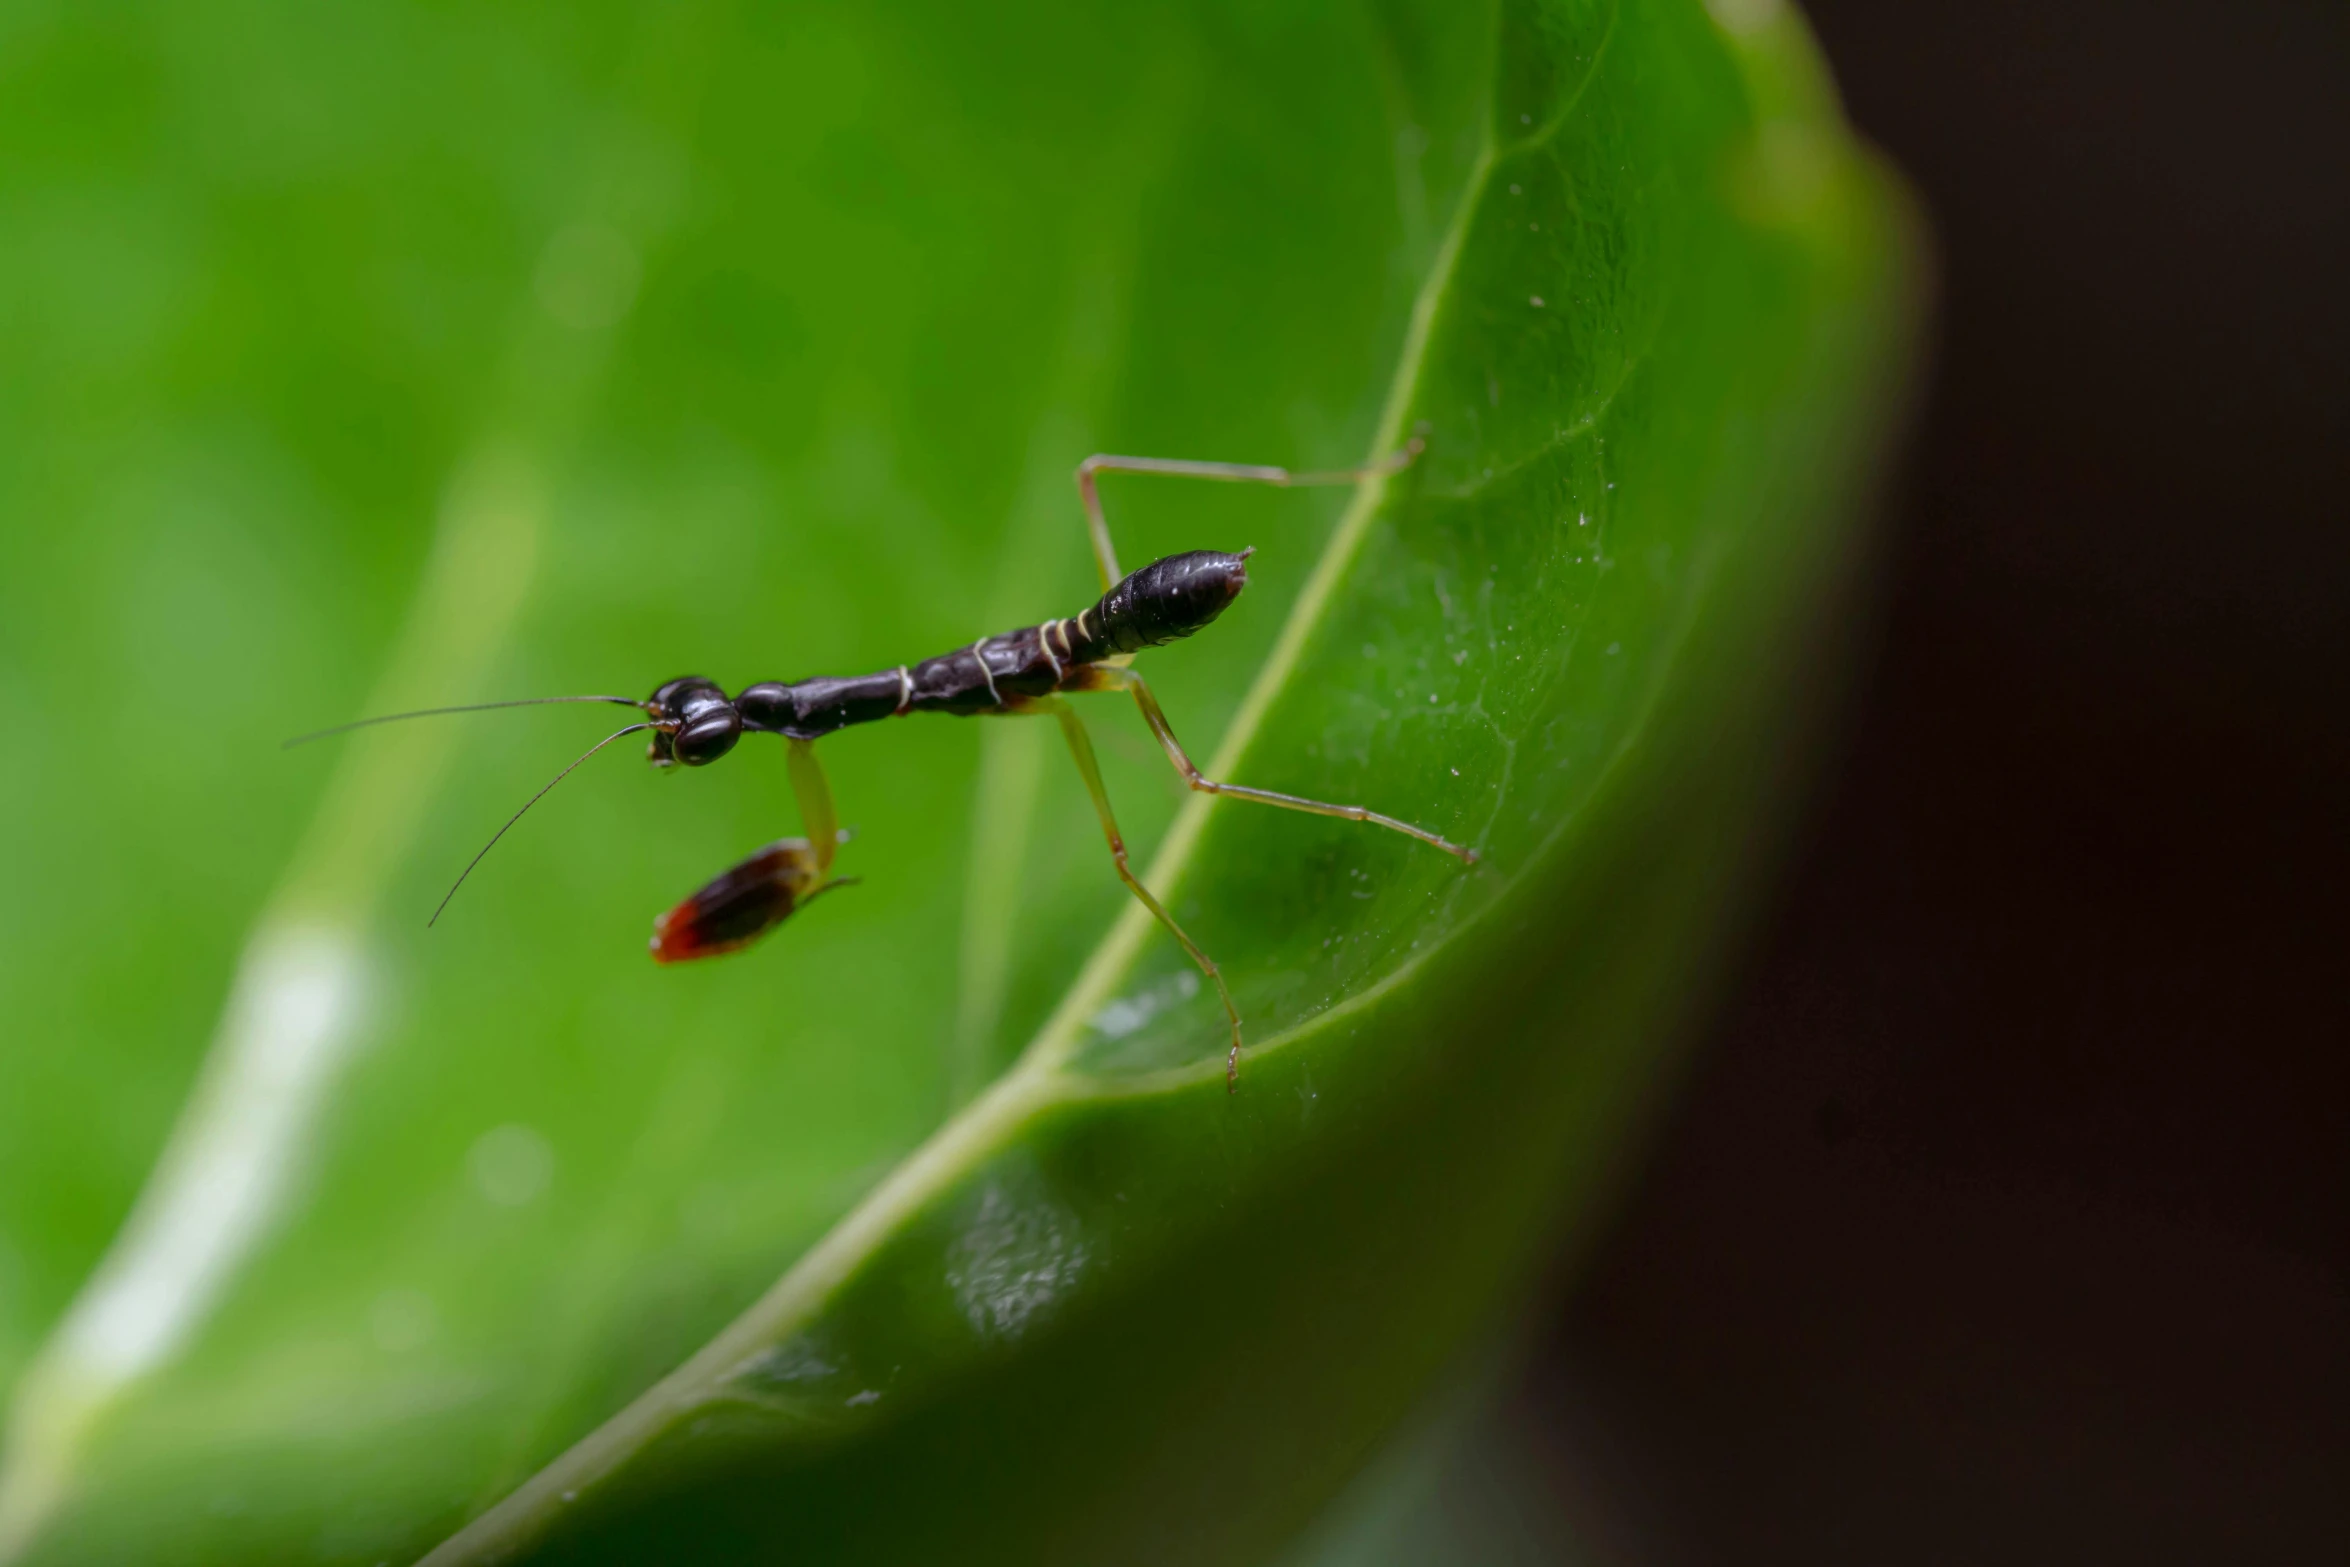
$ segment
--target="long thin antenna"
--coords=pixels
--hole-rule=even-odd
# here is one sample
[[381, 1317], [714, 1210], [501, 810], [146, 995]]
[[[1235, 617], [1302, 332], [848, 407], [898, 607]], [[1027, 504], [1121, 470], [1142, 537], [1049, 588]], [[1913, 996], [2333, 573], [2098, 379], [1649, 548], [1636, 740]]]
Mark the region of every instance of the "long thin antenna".
[[607, 695], [577, 695], [501, 701], [434, 708], [370, 717], [295, 736], [284, 741], [281, 748], [290, 748], [319, 739], [374, 725], [416, 718], [551, 703], [605, 703], [644, 709], [646, 704], [637, 699]]
[[495, 844], [532, 806], [580, 765], [614, 741], [627, 735], [660, 726], [650, 721], [626, 726], [596, 743], [558, 773], [507, 820], [467, 865], [436, 908], [428, 923], [428, 928], [433, 925], [472, 871]]

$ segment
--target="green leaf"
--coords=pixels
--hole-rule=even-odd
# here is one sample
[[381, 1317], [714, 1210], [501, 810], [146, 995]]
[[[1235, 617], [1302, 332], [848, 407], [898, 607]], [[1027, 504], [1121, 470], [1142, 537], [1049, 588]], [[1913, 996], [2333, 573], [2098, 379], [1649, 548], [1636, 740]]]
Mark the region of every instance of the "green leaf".
[[[1018, 12], [582, 12], [561, 27], [380, 10], [363, 27], [146, 25], [133, 47], [63, 20], [19, 52], [30, 99], [87, 104], [93, 133], [9, 186], [34, 256], [104, 256], [164, 300], [126, 328], [83, 302], [85, 268], [32, 269], [43, 325], [4, 387], [19, 420], [0, 497], [96, 518], [95, 558], [203, 562], [203, 570], [72, 578], [55, 543], [9, 538], [7, 581], [70, 579], [60, 609], [13, 585], [0, 695], [29, 722], [38, 692], [133, 689], [158, 660], [207, 693], [219, 764], [156, 757], [151, 708], [87, 735], [92, 784], [11, 781], [8, 818], [69, 824], [22, 855], [4, 1000], [43, 1048], [0, 1065], [0, 1212], [25, 1303], [0, 1319], [0, 1373], [20, 1365], [0, 1488], [0, 1545], [41, 1561], [398, 1559], [464, 1526], [435, 1559], [1245, 1560], [1294, 1534], [1601, 1197], [1732, 927], [1831, 669], [1833, 611], [1906, 356], [1915, 259], [1901, 196], [1845, 133], [1800, 22], [1772, 0], [1504, 0], [1496, 16], [1425, 4], [1095, 8], [1039, 2]], [[1124, 557], [1255, 543], [1251, 590], [1209, 634], [1145, 660], [1176, 727], [1216, 777], [1384, 810], [1476, 845], [1477, 868], [1359, 825], [1184, 796], [1122, 701], [1087, 699], [1115, 801], [1160, 893], [1227, 974], [1250, 1031], [1239, 1093], [1225, 1093], [1219, 1013], [1176, 949], [1120, 891], [1050, 725], [919, 722], [825, 742], [862, 882], [726, 964], [658, 971], [632, 955], [648, 914], [789, 823], [779, 756], [762, 746], [687, 783], [586, 766], [502, 844], [429, 937], [420, 918], [486, 831], [597, 732], [574, 708], [373, 732], [328, 758], [271, 744], [361, 708], [560, 690], [639, 690], [690, 665], [727, 682], [884, 666], [1082, 605], [1092, 592], [1067, 469], [1090, 448], [1340, 467], [1426, 426], [1427, 456], [1350, 497], [1110, 480]], [[103, 1141], [38, 1131], [93, 1124], [132, 1082], [198, 1086], [112, 1245], [167, 1125], [165, 1094]], [[289, 866], [275, 893], [177, 846], [192, 832]], [[117, 221], [94, 228], [53, 190], [111, 191]], [[163, 865], [177, 890], [127, 914], [119, 891]]]

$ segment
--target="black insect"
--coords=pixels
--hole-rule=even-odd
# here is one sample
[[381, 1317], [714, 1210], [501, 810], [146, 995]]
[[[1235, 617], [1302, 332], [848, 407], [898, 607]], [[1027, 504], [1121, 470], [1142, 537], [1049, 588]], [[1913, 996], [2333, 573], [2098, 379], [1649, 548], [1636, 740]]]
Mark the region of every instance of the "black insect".
[[669, 680], [642, 701], [616, 696], [555, 697], [438, 708], [362, 720], [289, 740], [288, 746], [380, 722], [548, 702], [604, 702], [638, 709], [648, 715], [597, 742], [524, 803], [465, 867], [431, 918], [436, 919], [483, 856], [557, 782], [616, 739], [649, 730], [648, 760], [656, 767], [709, 765], [728, 754], [746, 732], [784, 737], [790, 777], [807, 836], [771, 842], [656, 919], [650, 951], [662, 964], [717, 955], [745, 947], [817, 896], [854, 880], [831, 875], [840, 833], [830, 788], [812, 747], [816, 740], [851, 725], [917, 713], [987, 716], [1050, 715], [1058, 721], [1098, 812], [1118, 876], [1215, 985], [1231, 1024], [1228, 1083], [1236, 1085], [1241, 1019], [1217, 967], [1132, 872], [1085, 726], [1065, 694], [1129, 692], [1173, 765], [1193, 790], [1376, 825], [1401, 832], [1473, 865], [1477, 852], [1411, 824], [1356, 806], [1332, 804], [1205, 778], [1186, 754], [1147, 684], [1130, 666], [1133, 654], [1195, 634], [1215, 620], [1244, 589], [1249, 552], [1194, 551], [1163, 558], [1121, 577], [1097, 489], [1099, 473], [1123, 472], [1290, 486], [1351, 483], [1409, 466], [1423, 445], [1416, 435], [1401, 452], [1364, 469], [1298, 474], [1274, 467], [1099, 455], [1085, 459], [1075, 475], [1105, 587], [1105, 596], [1076, 616], [987, 637], [952, 652], [871, 675], [754, 683], [730, 699], [718, 684], [696, 675]]

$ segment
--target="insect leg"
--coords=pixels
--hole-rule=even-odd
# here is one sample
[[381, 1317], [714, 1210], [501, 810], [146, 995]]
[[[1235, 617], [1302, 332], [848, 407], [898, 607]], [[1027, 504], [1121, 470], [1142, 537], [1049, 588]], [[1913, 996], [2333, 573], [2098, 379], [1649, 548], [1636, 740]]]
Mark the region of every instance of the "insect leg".
[[1176, 769], [1193, 790], [1315, 814], [1377, 825], [1408, 835], [1474, 865], [1478, 857], [1475, 849], [1455, 844], [1430, 831], [1358, 806], [1340, 805], [1208, 779], [1201, 774], [1181, 746], [1143, 677], [1129, 669], [1102, 671], [1103, 689], [1116, 684], [1131, 691], [1147, 722]]
[[787, 743], [787, 762], [791, 783], [820, 877], [828, 873], [839, 841], [837, 812], [825, 773], [815, 755], [812, 741], [791, 738]]
[[720, 955], [744, 948], [815, 899], [836, 888], [855, 884], [856, 878], [829, 877], [817, 868], [815, 853], [804, 839], [772, 842], [720, 874], [656, 920], [650, 948], [654, 961], [666, 964]]
[[1230, 1023], [1232, 1040], [1227, 1059], [1228, 1091], [1237, 1090], [1237, 1062], [1242, 1043], [1241, 1021], [1230, 992], [1216, 964], [1201, 950], [1129, 867], [1128, 854], [1104, 785], [1088, 734], [1078, 714], [1065, 702], [1050, 697], [1023, 701], [1008, 711], [1035, 714], [1051, 713], [1058, 721], [1099, 816], [1118, 875], [1132, 893], [1183, 948], [1216, 989]]
[[1343, 470], [1296, 472], [1281, 467], [1098, 454], [1083, 459], [1075, 474], [1105, 590], [1121, 578], [1098, 490], [1097, 476], [1105, 471], [1194, 478], [1220, 482], [1261, 483], [1281, 487], [1349, 484], [1406, 468], [1424, 448], [1424, 440], [1415, 433], [1398, 452], [1366, 466]]
[[744, 948], [820, 895], [857, 879], [832, 877], [830, 870], [839, 840], [837, 815], [827, 780], [808, 740], [788, 740], [788, 770], [807, 836], [770, 843], [722, 873], [656, 920], [651, 949], [655, 962], [672, 963], [723, 954]]

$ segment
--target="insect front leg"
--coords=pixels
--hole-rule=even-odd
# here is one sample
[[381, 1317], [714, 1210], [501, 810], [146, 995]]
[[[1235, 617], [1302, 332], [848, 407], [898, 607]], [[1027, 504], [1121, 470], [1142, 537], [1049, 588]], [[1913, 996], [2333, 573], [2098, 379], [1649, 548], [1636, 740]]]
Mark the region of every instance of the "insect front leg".
[[1242, 1027], [1237, 1008], [1218, 967], [1190, 937], [1134, 873], [1102, 779], [1089, 736], [1078, 714], [1066, 703], [1054, 697], [1021, 700], [1004, 709], [1014, 715], [1051, 715], [1057, 719], [1096, 808], [1118, 875], [1132, 894], [1181, 946], [1216, 989], [1230, 1023], [1231, 1041], [1227, 1059], [1227, 1091], [1237, 1091], [1237, 1063], [1242, 1044]]
[[814, 847], [818, 872], [828, 872], [839, 840], [838, 817], [828, 779], [815, 755], [812, 742], [800, 739], [787, 740], [787, 763], [791, 784], [809, 841]]
[[783, 839], [767, 845], [719, 875], [657, 919], [650, 948], [656, 962], [669, 963], [719, 955], [744, 948], [824, 892], [855, 883], [855, 878], [832, 878], [830, 869], [840, 836], [832, 793], [810, 741], [789, 740], [788, 769], [808, 837]]

